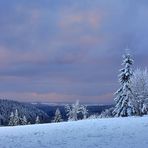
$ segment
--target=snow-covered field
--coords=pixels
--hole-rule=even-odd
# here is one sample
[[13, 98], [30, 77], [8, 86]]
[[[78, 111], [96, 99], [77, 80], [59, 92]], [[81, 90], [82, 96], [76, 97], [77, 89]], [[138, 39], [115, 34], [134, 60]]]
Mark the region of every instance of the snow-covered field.
[[124, 118], [104, 119], [86, 120], [74, 122], [61, 123], [57, 124], [51, 124], [33, 125], [13, 127], [0, 127], [0, 148], [148, 148], [148, 117], [134, 117]]

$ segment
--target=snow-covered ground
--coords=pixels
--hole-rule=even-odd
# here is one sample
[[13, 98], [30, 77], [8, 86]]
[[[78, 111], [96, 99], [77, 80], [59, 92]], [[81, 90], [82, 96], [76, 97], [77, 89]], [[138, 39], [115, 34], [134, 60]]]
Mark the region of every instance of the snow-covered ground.
[[104, 119], [86, 120], [82, 121], [62, 123], [56, 124], [51, 124], [33, 125], [13, 127], [0, 127], [0, 148], [148, 148], [148, 117], [134, 117], [124, 118]]

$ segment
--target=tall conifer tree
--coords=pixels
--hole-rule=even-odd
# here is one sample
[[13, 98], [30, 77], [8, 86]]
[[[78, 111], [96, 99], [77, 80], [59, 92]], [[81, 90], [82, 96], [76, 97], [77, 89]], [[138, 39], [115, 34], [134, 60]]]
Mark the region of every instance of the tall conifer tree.
[[127, 49], [126, 52], [123, 56], [123, 69], [120, 70], [121, 74], [120, 72], [119, 78], [120, 86], [119, 90], [115, 93], [116, 97], [115, 100], [114, 98], [116, 104], [115, 108], [113, 112], [114, 116], [119, 117], [124, 117], [132, 115], [135, 115], [136, 113], [135, 103], [131, 88], [131, 78], [133, 74], [133, 68], [132, 70], [133, 60]]

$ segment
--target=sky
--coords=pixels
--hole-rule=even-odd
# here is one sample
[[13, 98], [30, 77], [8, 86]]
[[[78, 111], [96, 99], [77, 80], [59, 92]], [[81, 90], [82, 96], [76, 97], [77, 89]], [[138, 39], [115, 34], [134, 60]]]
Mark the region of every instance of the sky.
[[148, 1], [146, 0], [89, 0], [28, 0], [30, 1], [22, 0], [1, 0], [0, 3], [0, 98], [15, 100], [26, 102], [75, 102], [78, 98], [80, 102], [95, 103], [104, 103], [108, 104], [113, 103], [114, 93], [119, 88], [118, 79], [119, 69], [121, 68], [122, 56], [126, 47], [130, 48], [135, 61], [134, 64], [134, 68], [140, 67], [144, 69], [147, 65], [148, 49]]

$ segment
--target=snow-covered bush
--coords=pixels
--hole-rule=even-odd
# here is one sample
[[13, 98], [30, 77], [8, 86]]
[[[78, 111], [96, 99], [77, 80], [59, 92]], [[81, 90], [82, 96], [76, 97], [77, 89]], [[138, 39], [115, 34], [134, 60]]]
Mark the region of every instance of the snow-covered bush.
[[101, 117], [97, 114], [92, 114], [94, 115], [90, 115], [87, 119], [96, 119]]
[[114, 117], [113, 113], [114, 109], [113, 107], [108, 109], [107, 109], [101, 113], [99, 117], [102, 118], [109, 118]]

